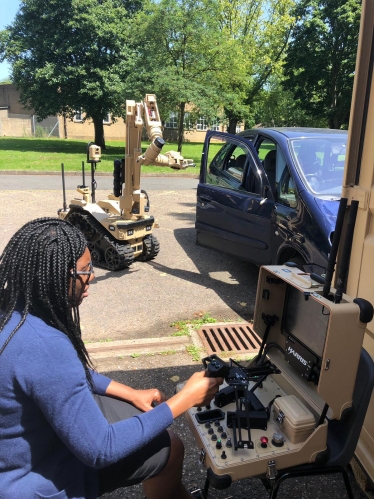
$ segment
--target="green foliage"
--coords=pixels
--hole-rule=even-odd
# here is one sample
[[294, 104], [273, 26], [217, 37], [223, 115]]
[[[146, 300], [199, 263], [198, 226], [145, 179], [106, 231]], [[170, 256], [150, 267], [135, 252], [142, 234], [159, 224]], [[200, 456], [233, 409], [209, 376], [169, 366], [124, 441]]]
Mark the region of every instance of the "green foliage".
[[361, 4], [361, 0], [303, 0], [296, 9], [297, 23], [293, 31], [292, 40], [288, 49], [285, 70], [286, 79], [284, 83], [285, 88], [292, 91], [300, 106], [314, 116], [327, 121], [330, 128], [342, 128], [348, 125], [358, 38]]
[[230, 53], [230, 72], [227, 79], [226, 75], [218, 76], [224, 97], [223, 103], [229, 131], [234, 134], [238, 121], [249, 121], [253, 119], [253, 103], [267, 83], [271, 75], [280, 73], [283, 62], [283, 56], [294, 20], [291, 11], [294, 6], [294, 0], [255, 0], [251, 3], [244, 0], [220, 0], [221, 22], [222, 35], [228, 42]]
[[178, 111], [181, 126], [178, 130], [178, 150], [182, 150], [183, 124], [187, 103], [194, 105], [189, 120], [193, 121], [199, 114], [212, 118], [219, 114], [221, 101], [218, 94], [217, 75], [230, 70], [229, 53], [224, 50], [225, 42], [220, 33], [218, 19], [217, 2], [202, 0], [163, 0], [159, 2], [149, 2], [144, 11], [138, 14], [133, 21], [134, 28], [132, 32], [134, 36], [133, 45], [139, 55], [138, 70], [134, 75], [133, 88], [137, 88], [139, 97], [152, 91], [157, 94], [161, 115], [166, 116], [172, 111]]
[[134, 353], [130, 354], [131, 359], [132, 358], [136, 358], [134, 359], [141, 357], [141, 354], [139, 353]]
[[187, 345], [186, 347], [186, 351], [192, 356], [192, 360], [197, 362], [200, 361], [200, 353], [201, 349], [193, 345]]
[[[127, 43], [127, 21], [128, 15], [122, 0], [50, 0], [23, 0], [20, 5], [20, 9], [12, 25], [0, 33], [0, 60], [8, 60], [12, 66], [12, 79], [21, 92], [21, 102], [27, 107], [34, 110], [41, 120], [49, 115], [63, 114], [72, 119], [76, 110], [84, 109], [87, 118], [92, 118], [95, 125], [95, 142], [105, 148], [102, 120], [108, 112], [116, 116], [121, 115], [121, 107], [126, 86], [125, 81], [132, 68], [132, 55]], [[134, 5], [136, 10], [136, 4], [128, 1], [129, 6]]]
[[171, 324], [171, 327], [174, 327], [178, 330], [174, 333], [170, 336], [190, 336], [190, 328], [196, 330], [205, 324], [211, 323], [215, 323], [218, 321], [212, 317], [211, 317], [209, 313], [200, 313], [198, 318], [190, 320], [182, 321], [178, 321]]
[[266, 90], [262, 90], [254, 103], [252, 110], [253, 114], [247, 123], [248, 128], [258, 125], [265, 127], [292, 127], [297, 126], [326, 128], [329, 125], [327, 119], [314, 116], [305, 109], [300, 106], [300, 103], [296, 102], [292, 91], [283, 89], [281, 79], [277, 77], [272, 77], [267, 85]]

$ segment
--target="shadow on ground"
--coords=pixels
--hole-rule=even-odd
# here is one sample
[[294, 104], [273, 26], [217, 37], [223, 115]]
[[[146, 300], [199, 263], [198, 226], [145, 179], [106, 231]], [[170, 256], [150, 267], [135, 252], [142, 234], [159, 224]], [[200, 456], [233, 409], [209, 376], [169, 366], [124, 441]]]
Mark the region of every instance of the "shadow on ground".
[[[155, 261], [147, 262], [154, 268], [159, 271], [200, 286], [213, 290], [221, 300], [225, 302], [232, 310], [245, 320], [250, 320], [253, 316], [256, 287], [258, 278], [259, 268], [255, 265], [216, 251], [200, 247], [195, 244], [196, 234], [194, 227], [173, 230], [175, 239], [198, 270], [192, 271], [165, 265]], [[186, 217], [190, 214], [182, 214]]]

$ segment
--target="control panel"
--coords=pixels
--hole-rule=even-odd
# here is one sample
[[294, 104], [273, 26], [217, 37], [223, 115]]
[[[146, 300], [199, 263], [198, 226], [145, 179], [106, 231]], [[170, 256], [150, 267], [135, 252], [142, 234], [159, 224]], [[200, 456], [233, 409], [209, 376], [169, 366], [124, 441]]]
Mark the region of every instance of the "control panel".
[[[273, 375], [267, 377], [255, 391], [257, 401], [265, 410], [258, 408], [257, 412], [265, 414], [268, 407], [269, 421], [266, 416], [261, 420], [262, 428], [250, 427], [250, 440], [253, 446], [249, 444], [235, 450], [235, 438], [234, 431], [227, 416], [235, 412], [236, 408], [234, 401], [217, 410], [217, 404], [220, 400], [220, 394], [229, 388], [226, 382], [222, 385], [222, 389], [208, 407], [191, 408], [186, 414], [186, 418], [191, 429], [200, 451], [200, 461], [217, 475], [217, 480], [221, 476], [230, 475], [232, 481], [268, 473], [269, 462], [275, 461], [276, 468], [280, 469], [315, 460], [316, 455], [326, 449], [327, 422], [317, 427], [316, 418], [300, 441], [294, 444], [286, 433], [282, 416], [274, 407], [274, 402], [279, 397], [286, 397], [286, 393], [278, 384], [276, 380], [279, 375]], [[247, 429], [242, 427], [241, 436], [244, 441], [248, 440]], [[251, 381], [248, 387], [249, 392], [256, 382]]]
[[328, 420], [342, 418], [344, 411], [350, 410], [366, 322], [373, 318], [373, 307], [368, 301], [343, 295], [340, 300], [335, 299], [335, 290], [324, 293], [321, 284], [309, 275], [292, 266], [262, 266], [259, 277], [253, 325], [254, 331], [262, 340], [258, 355], [246, 366], [232, 359], [227, 362], [214, 355], [202, 359], [208, 377], [224, 377], [225, 383], [208, 407], [192, 408], [186, 412], [186, 417], [200, 450], [200, 460], [210, 471], [209, 481], [215, 480], [217, 488], [226, 488], [228, 482], [259, 475], [274, 476], [276, 470], [327, 459], [327, 434]]

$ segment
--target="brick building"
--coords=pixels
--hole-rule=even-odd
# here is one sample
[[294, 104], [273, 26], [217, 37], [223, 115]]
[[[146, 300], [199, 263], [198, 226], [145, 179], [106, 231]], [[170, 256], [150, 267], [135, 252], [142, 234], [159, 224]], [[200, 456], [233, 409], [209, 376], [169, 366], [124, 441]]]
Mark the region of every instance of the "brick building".
[[[24, 109], [19, 100], [19, 93], [14, 84], [0, 84], [0, 136], [17, 137], [41, 137], [52, 136], [62, 138], [92, 140], [94, 136], [94, 126], [91, 120], [83, 121], [83, 114], [77, 110], [73, 120], [66, 119], [62, 116], [52, 116], [40, 122], [37, 121], [37, 117], [32, 110]], [[193, 127], [189, 124], [189, 116], [186, 112], [184, 138], [186, 142], [204, 142], [207, 129], [219, 131], [224, 131], [223, 125], [217, 122], [209, 125], [203, 115]], [[109, 114], [104, 120], [104, 132], [106, 141], [124, 140], [126, 136], [126, 127], [123, 119], [119, 118], [113, 123]], [[176, 113], [172, 113], [165, 122], [163, 137], [170, 142], [176, 142], [178, 121]], [[238, 127], [237, 131], [241, 131], [242, 127]]]

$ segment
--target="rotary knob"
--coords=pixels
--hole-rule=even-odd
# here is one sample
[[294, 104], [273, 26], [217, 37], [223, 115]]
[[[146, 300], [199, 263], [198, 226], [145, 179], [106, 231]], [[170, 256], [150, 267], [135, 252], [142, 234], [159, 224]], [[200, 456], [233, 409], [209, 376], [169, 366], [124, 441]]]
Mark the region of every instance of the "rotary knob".
[[221, 433], [223, 432], [223, 427], [220, 425], [221, 426], [218, 426], [217, 430], [220, 434]]
[[275, 432], [273, 435], [272, 440], [272, 444], [277, 447], [282, 447], [284, 444], [283, 437], [281, 433]]
[[220, 422], [217, 420], [215, 421], [214, 422], [215, 427], [216, 426], [220, 426]]
[[227, 441], [226, 446], [227, 448], [231, 448], [232, 446], [231, 438], [228, 438]]
[[209, 428], [208, 433], [209, 434], [213, 434], [214, 433], [214, 429], [213, 428]]
[[205, 424], [205, 428], [210, 428], [211, 427], [210, 422], [206, 422]]
[[227, 436], [226, 432], [222, 432], [221, 437], [222, 439], [226, 439], [227, 437]]
[[217, 439], [217, 435], [215, 434], [213, 434], [211, 438], [211, 440], [216, 441]]
[[218, 439], [216, 443], [216, 449], [221, 449], [222, 447], [222, 445], [221, 440]]

